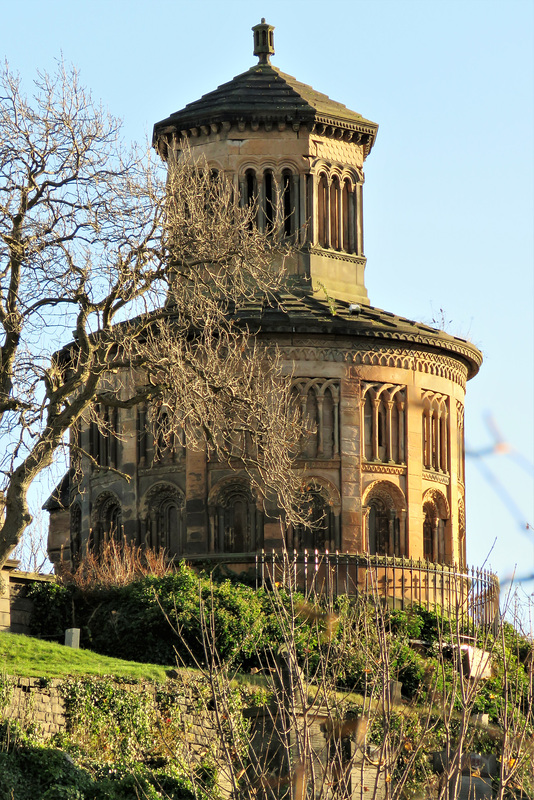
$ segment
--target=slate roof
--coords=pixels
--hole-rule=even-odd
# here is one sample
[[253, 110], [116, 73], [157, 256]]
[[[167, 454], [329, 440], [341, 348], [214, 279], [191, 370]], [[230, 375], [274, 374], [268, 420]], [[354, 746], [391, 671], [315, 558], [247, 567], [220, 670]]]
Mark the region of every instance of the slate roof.
[[482, 362], [482, 354], [475, 346], [466, 340], [372, 306], [352, 304], [344, 301], [322, 299], [304, 292], [281, 292], [273, 303], [260, 300], [247, 302], [235, 314], [253, 333], [270, 332], [323, 335], [329, 339], [333, 336], [347, 336], [359, 339], [389, 340], [392, 345], [396, 342], [409, 350], [411, 343], [420, 348], [443, 352], [459, 358], [467, 365], [469, 379], [476, 375]]
[[68, 510], [70, 505], [70, 486], [73, 475], [73, 470], [69, 470], [63, 477], [44, 504], [42, 505], [43, 510], [52, 511]]
[[284, 73], [270, 63], [258, 63], [245, 72], [241, 74], [161, 121], [154, 125], [154, 139], [166, 128], [171, 127], [180, 130], [215, 123], [253, 121], [260, 123], [276, 123], [280, 121], [290, 124], [301, 123], [311, 125], [320, 122], [370, 134], [369, 150], [374, 140], [379, 126], [307, 85]]

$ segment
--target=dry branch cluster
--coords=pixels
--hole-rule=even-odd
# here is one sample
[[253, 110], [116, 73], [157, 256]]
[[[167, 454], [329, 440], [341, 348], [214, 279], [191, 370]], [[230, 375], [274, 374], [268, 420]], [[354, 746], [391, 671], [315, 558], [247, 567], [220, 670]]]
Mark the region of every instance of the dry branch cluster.
[[[466, 638], [459, 619], [433, 615], [438, 627], [426, 668], [410, 698], [396, 695], [400, 654], [407, 640], [392, 633], [390, 616], [378, 596], [345, 601], [337, 612], [315, 596], [308, 599], [273, 585], [270, 595], [271, 608], [283, 644], [258, 652], [262, 668], [258, 671], [269, 700], [263, 707], [236, 714], [231, 666], [219, 656], [215, 623], [208, 600], [202, 604], [205, 665], [198, 663], [211, 687], [209, 707], [213, 708], [219, 736], [213, 755], [230, 796], [274, 800], [356, 800], [405, 800], [412, 797], [457, 800], [461, 797], [493, 797], [499, 800], [525, 800], [533, 793], [534, 671], [532, 653], [523, 665], [519, 651], [528, 643], [503, 621], [498, 632], [475, 626], [468, 632], [493, 668], [492, 688], [502, 680], [502, 694], [490, 715], [490, 722], [480, 723], [480, 709], [494, 698], [481, 671], [469, 671], [461, 656]], [[346, 664], [356, 651], [366, 678], [353, 694], [347, 690], [344, 675]], [[483, 753], [494, 765], [493, 774], [484, 771], [474, 753]]]
[[[290, 513], [297, 476], [288, 468], [297, 426], [287, 400], [287, 385], [276, 357], [249, 343], [248, 332], [236, 324], [235, 309], [249, 298], [271, 301], [283, 278], [284, 249], [276, 232], [263, 236], [253, 224], [255, 208], [241, 208], [230, 187], [185, 153], [172, 164], [166, 177], [147, 154], [123, 149], [119, 122], [102, 110], [79, 84], [76, 72], [60, 64], [55, 75], [40, 74], [32, 101], [23, 94], [18, 77], [4, 68], [0, 92], [0, 380], [1, 489], [5, 499], [0, 534], [0, 564], [8, 556], [31, 519], [27, 501], [28, 488], [66, 442], [69, 429], [92, 416], [104, 427], [102, 415], [95, 415], [95, 400], [102, 406], [130, 406], [145, 400], [167, 411], [168, 435], [185, 435], [189, 446], [206, 447], [224, 458], [235, 457], [235, 439], [247, 441], [240, 454], [255, 483], [280, 494], [280, 505]], [[121, 374], [133, 367], [143, 378], [132, 386]]]

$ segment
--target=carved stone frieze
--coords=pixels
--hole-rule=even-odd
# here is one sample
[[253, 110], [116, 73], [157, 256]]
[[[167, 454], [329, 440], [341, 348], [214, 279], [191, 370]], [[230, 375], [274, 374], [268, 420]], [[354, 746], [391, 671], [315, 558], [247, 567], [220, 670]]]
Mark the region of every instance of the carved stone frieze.
[[367, 259], [364, 257], [327, 248], [311, 247], [309, 249], [310, 254], [329, 258], [335, 260], [340, 260], [365, 266]]
[[430, 352], [416, 351], [408, 351], [404, 348], [398, 348], [383, 346], [377, 346], [371, 342], [359, 342], [357, 346], [348, 347], [326, 348], [313, 341], [303, 341], [297, 346], [280, 346], [278, 350], [284, 359], [290, 361], [302, 361], [333, 362], [367, 366], [380, 366], [412, 370], [448, 379], [465, 388], [467, 377], [467, 366], [456, 359], [443, 355]]
[[405, 475], [407, 471], [406, 465], [399, 465], [379, 464], [366, 462], [362, 462], [361, 468], [362, 472], [382, 474], [399, 475]]
[[310, 469], [314, 468], [321, 469], [339, 469], [340, 461], [340, 457], [339, 455], [334, 458], [316, 459], [297, 458], [295, 461], [295, 466], [300, 469]]
[[317, 158], [312, 160], [310, 166], [315, 169], [319, 160], [341, 165], [345, 170], [347, 166], [355, 167], [358, 173], [359, 180], [363, 182], [363, 150], [361, 146], [358, 146], [357, 137], [356, 135], [352, 141], [347, 141], [333, 138], [321, 137], [317, 135], [311, 137], [310, 142], [310, 153]]
[[433, 481], [445, 485], [449, 485], [450, 481], [449, 476], [432, 470], [426, 470], [424, 469], [422, 473], [423, 478], [427, 480]]
[[160, 466], [140, 467], [138, 469], [138, 475], [141, 476], [147, 476], [145, 475], [154, 476], [159, 474], [176, 473], [183, 473], [185, 469], [185, 462], [180, 465], [166, 464]]

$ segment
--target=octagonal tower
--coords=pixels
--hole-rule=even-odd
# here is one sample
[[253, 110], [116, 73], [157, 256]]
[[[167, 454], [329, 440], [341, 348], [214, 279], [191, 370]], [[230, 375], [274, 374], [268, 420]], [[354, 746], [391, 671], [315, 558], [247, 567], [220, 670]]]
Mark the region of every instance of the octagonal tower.
[[[242, 204], [257, 202], [257, 225], [269, 231], [277, 201], [283, 210], [283, 234], [297, 246], [290, 267], [292, 279], [276, 307], [251, 302], [238, 313], [259, 339], [278, 348], [293, 379], [293, 391], [315, 431], [304, 444], [296, 465], [305, 474], [315, 526], [292, 530], [283, 543], [276, 508], [262, 505], [238, 465], [222, 464], [179, 445], [156, 462], [146, 425], [147, 408], [119, 410], [113, 424], [121, 434], [110, 449], [99, 441], [98, 431], [81, 430], [81, 444], [95, 459], [83, 465], [81, 485], [65, 486], [47, 505], [51, 513], [50, 549], [52, 558], [70, 546], [74, 553], [113, 529], [134, 543], [166, 548], [171, 556], [225, 561], [229, 556], [251, 561], [263, 550], [291, 548], [420, 560], [440, 566], [465, 564], [464, 407], [466, 382], [480, 369], [481, 353], [469, 342], [370, 305], [364, 281], [363, 214], [363, 164], [376, 139], [377, 125], [284, 73], [269, 62], [274, 50], [273, 27], [262, 22], [253, 28], [257, 65], [154, 126], [154, 146], [167, 164], [179, 159], [185, 148], [231, 181]], [[104, 468], [111, 458], [131, 478], [129, 482]]]

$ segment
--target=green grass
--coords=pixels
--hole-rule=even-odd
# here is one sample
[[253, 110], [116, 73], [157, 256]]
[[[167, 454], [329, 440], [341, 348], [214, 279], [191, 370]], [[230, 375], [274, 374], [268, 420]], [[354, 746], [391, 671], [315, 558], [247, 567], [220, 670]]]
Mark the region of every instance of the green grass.
[[63, 678], [68, 676], [103, 675], [136, 680], [150, 680], [166, 682], [166, 667], [158, 665], [144, 664], [103, 656], [88, 650], [70, 648], [63, 645], [48, 642], [23, 635], [0, 632], [0, 670], [6, 674], [20, 677]]

